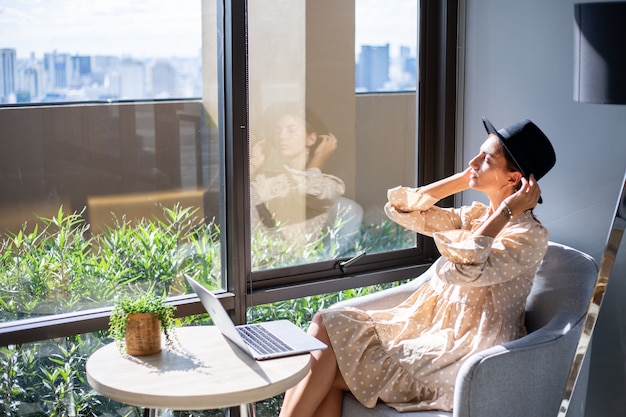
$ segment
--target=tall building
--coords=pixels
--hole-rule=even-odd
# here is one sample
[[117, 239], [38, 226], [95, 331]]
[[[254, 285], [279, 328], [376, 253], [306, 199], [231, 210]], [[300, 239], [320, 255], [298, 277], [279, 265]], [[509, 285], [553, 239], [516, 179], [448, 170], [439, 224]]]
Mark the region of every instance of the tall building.
[[68, 87], [70, 84], [72, 72], [72, 62], [69, 54], [58, 54], [56, 51], [52, 53], [46, 53], [44, 56], [44, 68], [47, 78], [45, 85], [45, 90], [62, 89]]
[[357, 68], [356, 81], [357, 79], [357, 89], [367, 91], [377, 91], [381, 90], [389, 79], [389, 66], [390, 62], [389, 55], [389, 44], [381, 46], [362, 45]]
[[16, 61], [16, 50], [14, 49], [4, 48], [6, 49], [0, 49], [0, 103], [4, 103], [8, 102], [11, 95], [15, 93], [15, 83]]
[[72, 66], [72, 70], [71, 77], [72, 86], [76, 87], [80, 87], [84, 84], [89, 84], [91, 80], [91, 56], [84, 56], [76, 55], [71, 57]]
[[157, 60], [151, 68], [152, 92], [152, 96], [156, 98], [174, 98], [177, 94], [176, 82], [177, 74], [175, 68], [167, 61], [163, 60]]
[[145, 72], [145, 66], [143, 62], [127, 58], [121, 62], [121, 99], [142, 99], [146, 98], [146, 90], [145, 85], [146, 81]]
[[96, 55], [91, 58], [91, 78], [92, 82], [99, 84], [103, 84], [106, 79], [108, 74], [118, 72], [119, 70], [120, 58], [113, 56], [108, 56]]
[[23, 79], [23, 91], [27, 91], [30, 99], [38, 97], [40, 93], [39, 78], [37, 70], [34, 66], [30, 66], [24, 70]]
[[416, 56], [412, 56], [410, 47], [404, 46], [400, 46], [400, 57], [401, 69], [404, 77], [403, 81], [414, 86], [416, 85], [417, 71], [417, 61]]

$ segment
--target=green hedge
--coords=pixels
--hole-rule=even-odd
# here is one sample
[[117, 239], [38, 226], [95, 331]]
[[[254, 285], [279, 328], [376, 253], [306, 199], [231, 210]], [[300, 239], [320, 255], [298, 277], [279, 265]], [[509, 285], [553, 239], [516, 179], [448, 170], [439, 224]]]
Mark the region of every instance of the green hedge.
[[[163, 208], [165, 220], [147, 219], [137, 222], [115, 219], [115, 226], [100, 234], [92, 235], [81, 213], [64, 214], [62, 206], [55, 217], [41, 220], [41, 225], [4, 234], [0, 243], [0, 322], [4, 322], [111, 305], [119, 298], [138, 287], [169, 295], [188, 293], [190, 289], [182, 277], [183, 272], [192, 275], [212, 289], [221, 288], [220, 229], [214, 222], [197, 218], [193, 210], [177, 206], [171, 209]], [[8, 416], [140, 416], [144, 412], [139, 408], [116, 403], [94, 392], [86, 382], [85, 363], [90, 354], [111, 341], [105, 331], [21, 345], [0, 348], [0, 414]], [[316, 311], [337, 301], [381, 290], [382, 285], [259, 306], [248, 310], [249, 322], [286, 318], [305, 328]], [[253, 234], [252, 245], [254, 268], [259, 269], [313, 261], [337, 255], [328, 252], [320, 242], [325, 238], [299, 248], [255, 230]], [[354, 252], [391, 250], [412, 245], [412, 234], [388, 221], [363, 226], [354, 245]], [[257, 404], [257, 414], [261, 417], [277, 415], [283, 398], [279, 396]], [[197, 412], [173, 412], [173, 416], [222, 416], [222, 410]], [[208, 316], [184, 317], [182, 325], [207, 324]]]

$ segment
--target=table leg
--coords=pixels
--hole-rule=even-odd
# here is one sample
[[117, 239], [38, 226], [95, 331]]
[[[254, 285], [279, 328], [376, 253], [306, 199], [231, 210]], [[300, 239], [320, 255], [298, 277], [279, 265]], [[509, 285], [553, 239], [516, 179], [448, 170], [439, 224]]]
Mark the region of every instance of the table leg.
[[256, 417], [254, 403], [247, 403], [249, 404], [244, 404], [240, 405], [240, 417]]
[[143, 417], [168, 417], [172, 416], [172, 414], [171, 410], [163, 409], [144, 408], [144, 410]]
[[[149, 408], [144, 408], [143, 417], [169, 417], [172, 415], [170, 410], [155, 409]], [[256, 415], [255, 410], [254, 403], [250, 403], [246, 404], [239, 405], [239, 417], [255, 417]]]

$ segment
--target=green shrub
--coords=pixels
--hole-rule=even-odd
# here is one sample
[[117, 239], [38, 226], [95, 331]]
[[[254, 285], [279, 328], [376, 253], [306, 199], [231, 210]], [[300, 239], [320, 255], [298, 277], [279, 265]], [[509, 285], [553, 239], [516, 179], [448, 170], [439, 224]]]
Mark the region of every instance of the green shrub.
[[[0, 241], [0, 323], [36, 316], [63, 313], [89, 308], [109, 306], [139, 288], [160, 294], [175, 295], [190, 292], [182, 274], [189, 273], [211, 289], [221, 288], [220, 229], [213, 221], [205, 222], [198, 219], [194, 210], [177, 206], [164, 209], [164, 220], [146, 219], [136, 222], [115, 218], [114, 226], [92, 237], [81, 213], [65, 214], [62, 206], [53, 218], [41, 218], [41, 225], [30, 231], [26, 224], [18, 232], [5, 234]], [[95, 393], [86, 381], [85, 361], [95, 350], [112, 341], [105, 331], [23, 345], [0, 347], [0, 414], [8, 416], [141, 416], [141, 408], [122, 405]], [[309, 244], [298, 248], [276, 237], [253, 230], [251, 246], [252, 250], [253, 268], [257, 270], [317, 261], [337, 257], [332, 231]], [[249, 308], [247, 319], [251, 322], [286, 318], [305, 329], [315, 312], [338, 301], [378, 291], [386, 286], [372, 286]], [[413, 234], [388, 221], [363, 225], [354, 246], [354, 253], [390, 250], [413, 245]], [[277, 415], [282, 401], [282, 395], [257, 404], [257, 415], [264, 417]], [[222, 410], [208, 410], [203, 412], [175, 411], [173, 416], [224, 416]], [[182, 318], [182, 324], [207, 324], [208, 318], [204, 315]], [[330, 244], [324, 246], [323, 239], [331, 239]]]

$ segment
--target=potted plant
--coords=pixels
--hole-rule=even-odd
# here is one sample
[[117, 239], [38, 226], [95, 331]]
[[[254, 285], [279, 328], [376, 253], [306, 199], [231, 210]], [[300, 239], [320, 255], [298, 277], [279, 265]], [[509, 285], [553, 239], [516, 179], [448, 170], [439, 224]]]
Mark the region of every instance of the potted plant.
[[165, 335], [166, 343], [171, 343], [176, 322], [173, 315], [175, 307], [166, 303], [165, 298], [150, 292], [143, 292], [121, 298], [115, 305], [110, 316], [109, 333], [118, 344], [121, 350], [125, 349], [128, 354], [135, 356], [151, 355], [161, 351], [161, 332]]

